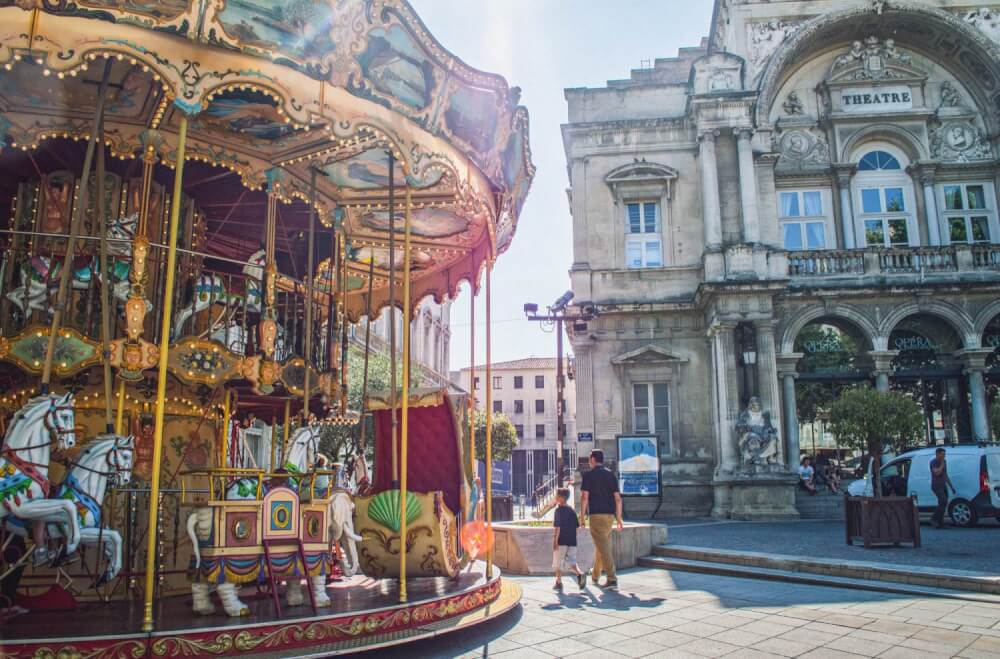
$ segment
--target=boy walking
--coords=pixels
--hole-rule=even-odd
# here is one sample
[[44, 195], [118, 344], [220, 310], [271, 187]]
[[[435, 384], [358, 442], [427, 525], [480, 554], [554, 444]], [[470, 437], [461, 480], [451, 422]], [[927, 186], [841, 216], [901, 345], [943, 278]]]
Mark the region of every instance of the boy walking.
[[553, 588], [558, 591], [562, 591], [561, 573], [565, 565], [576, 575], [579, 588], [583, 589], [586, 584], [586, 576], [577, 565], [577, 539], [576, 532], [579, 522], [576, 513], [566, 504], [569, 497], [569, 490], [565, 488], [558, 488], [556, 495], [557, 505], [554, 515], [553, 554], [553, 568], [555, 572], [555, 583]]

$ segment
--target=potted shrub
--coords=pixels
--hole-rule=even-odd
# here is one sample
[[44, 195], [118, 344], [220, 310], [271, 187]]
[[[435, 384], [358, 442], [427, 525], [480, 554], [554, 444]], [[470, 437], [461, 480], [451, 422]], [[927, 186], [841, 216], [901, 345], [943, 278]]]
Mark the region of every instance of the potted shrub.
[[848, 545], [861, 538], [866, 548], [875, 544], [896, 544], [907, 542], [916, 547], [920, 544], [919, 513], [914, 500], [907, 496], [885, 496], [879, 481], [880, 457], [887, 451], [901, 451], [925, 433], [923, 414], [918, 405], [909, 397], [895, 392], [881, 392], [863, 386], [846, 391], [829, 408], [830, 428], [842, 444], [863, 451], [873, 459], [871, 472], [873, 497], [853, 497], [845, 495], [846, 537]]

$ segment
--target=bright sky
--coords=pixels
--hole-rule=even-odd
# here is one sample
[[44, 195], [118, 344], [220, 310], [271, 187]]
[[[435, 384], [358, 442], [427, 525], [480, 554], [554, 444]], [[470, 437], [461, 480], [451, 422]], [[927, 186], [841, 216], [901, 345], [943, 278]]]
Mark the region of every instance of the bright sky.
[[[712, 0], [460, 0], [409, 0], [430, 31], [448, 49], [471, 66], [504, 76], [511, 85], [522, 88], [521, 103], [527, 106], [530, 116], [530, 143], [537, 172], [510, 249], [498, 261], [493, 280], [493, 362], [532, 356], [555, 356], [555, 335], [524, 319], [523, 303], [536, 302], [543, 309], [569, 288], [568, 272], [572, 259], [571, 223], [566, 192], [568, 184], [560, 127], [567, 117], [564, 87], [602, 87], [608, 79], [628, 78], [631, 68], [639, 68], [642, 60], [675, 56], [679, 47], [696, 46], [709, 29]], [[467, 289], [458, 297], [452, 311], [451, 369], [468, 366], [470, 353], [469, 295]], [[476, 362], [484, 363], [484, 295], [480, 295], [476, 312]]]

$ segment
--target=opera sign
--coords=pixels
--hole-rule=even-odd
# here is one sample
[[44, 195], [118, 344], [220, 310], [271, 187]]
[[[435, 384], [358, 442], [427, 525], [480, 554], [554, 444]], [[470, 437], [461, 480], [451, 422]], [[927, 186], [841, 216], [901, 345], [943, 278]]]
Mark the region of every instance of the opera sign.
[[890, 87], [866, 88], [846, 88], [841, 91], [841, 106], [844, 112], [891, 112], [912, 109], [913, 105], [912, 93], [909, 86], [892, 86]]
[[1000, 334], [989, 334], [984, 337], [983, 343], [985, 347], [994, 348], [1000, 348]]
[[937, 347], [933, 341], [925, 337], [918, 335], [912, 335], [908, 336], [897, 336], [893, 342], [895, 349], [900, 351], [907, 350], [932, 351], [936, 351]]

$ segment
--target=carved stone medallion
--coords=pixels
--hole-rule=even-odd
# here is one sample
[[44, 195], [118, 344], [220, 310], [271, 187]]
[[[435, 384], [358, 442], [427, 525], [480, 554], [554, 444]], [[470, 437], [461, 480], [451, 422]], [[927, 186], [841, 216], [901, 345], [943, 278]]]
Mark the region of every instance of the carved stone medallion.
[[933, 158], [948, 161], [965, 162], [971, 160], [988, 159], [991, 155], [991, 149], [983, 131], [970, 121], [953, 121], [947, 122], [931, 130], [931, 154]]

